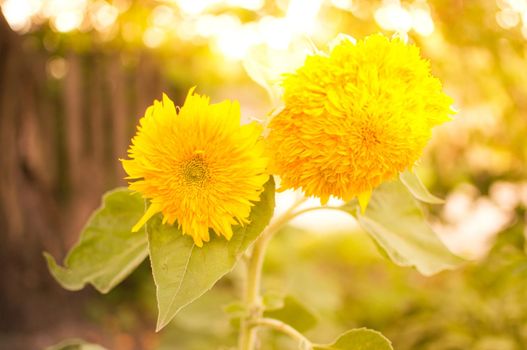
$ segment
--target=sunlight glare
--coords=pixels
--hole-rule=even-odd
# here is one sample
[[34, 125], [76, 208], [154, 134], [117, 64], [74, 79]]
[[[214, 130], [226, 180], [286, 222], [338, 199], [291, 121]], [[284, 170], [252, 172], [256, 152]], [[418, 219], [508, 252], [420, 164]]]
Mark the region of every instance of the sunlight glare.
[[157, 27], [151, 27], [147, 29], [146, 29], [143, 35], [143, 41], [146, 46], [150, 48], [154, 48], [158, 47], [165, 41], [166, 37], [166, 33], [161, 29]]
[[412, 9], [411, 11], [412, 21], [412, 25], [415, 31], [419, 34], [423, 36], [428, 36], [432, 34], [434, 30], [434, 24], [429, 12], [428, 10], [417, 8], [419, 9]]
[[248, 10], [255, 11], [259, 10], [264, 6], [265, 2], [264, 0], [227, 0], [226, 3], [229, 6], [235, 7], [239, 7]]
[[527, 12], [527, 0], [506, 0], [505, 2], [507, 3], [508, 7], [517, 12]]
[[162, 27], [171, 25], [175, 21], [175, 17], [174, 12], [172, 8], [165, 5], [159, 5], [154, 8], [150, 17], [151, 21], [155, 26]]
[[198, 35], [202, 37], [207, 38], [211, 37], [216, 31], [216, 27], [218, 27], [217, 22], [222, 21], [225, 15], [213, 16], [215, 15], [201, 15], [196, 21], [196, 31]]
[[176, 3], [181, 10], [185, 13], [189, 15], [198, 15], [202, 13], [210, 7], [218, 3], [220, 0], [175, 0]]
[[63, 33], [72, 31], [78, 28], [82, 23], [84, 19], [84, 15], [87, 5], [87, 0], [49, 0], [44, 2], [42, 9], [43, 16], [50, 18], [51, 23], [56, 30]]
[[98, 1], [92, 5], [92, 14], [91, 19], [93, 27], [99, 32], [103, 32], [108, 31], [116, 21], [118, 16], [119, 12], [117, 8], [109, 4], [105, 1]]
[[83, 18], [83, 13], [79, 11], [65, 11], [57, 14], [55, 18], [53, 18], [52, 22], [57, 31], [65, 33], [65, 32], [69, 32], [74, 30], [80, 26], [82, 22]]
[[496, 4], [500, 10], [496, 14], [495, 18], [498, 25], [505, 30], [509, 30], [521, 25], [521, 33], [524, 38], [527, 39], [527, 0], [496, 0]]
[[[359, 227], [357, 223], [350, 214], [340, 211], [329, 209], [317, 209], [319, 210], [310, 211], [291, 220], [290, 225], [300, 229], [314, 233], [327, 234], [339, 232], [349, 232], [358, 231]], [[276, 194], [276, 206], [275, 211], [278, 215], [282, 214], [296, 202], [300, 198], [303, 196], [300, 191], [287, 190]], [[299, 206], [298, 210], [304, 210], [309, 208], [320, 207], [320, 200], [310, 197], [306, 202]], [[335, 207], [343, 205], [343, 201], [331, 197], [327, 205], [330, 207]]]
[[412, 26], [412, 16], [407, 9], [403, 8], [398, 1], [384, 1], [382, 6], [376, 10], [374, 16], [375, 20], [383, 29], [396, 31], [403, 32], [407, 32], [411, 30]]
[[217, 33], [215, 40], [218, 49], [227, 58], [235, 60], [240, 60], [244, 58], [257, 36], [255, 26], [243, 25], [239, 21], [233, 22], [231, 26], [225, 27]]
[[259, 21], [258, 26], [258, 32], [261, 37], [263, 42], [271, 48], [281, 50], [286, 49], [289, 45], [292, 39], [292, 34], [289, 30], [289, 26], [286, 20], [270, 16], [265, 16]]
[[505, 29], [510, 29], [515, 27], [519, 24], [520, 20], [520, 16], [519, 13], [511, 9], [503, 9], [496, 14], [496, 20], [499, 26]]
[[331, 0], [331, 3], [333, 6], [342, 10], [350, 11], [353, 9], [354, 3], [353, 5], [353, 0]]
[[5, 0], [0, 6], [3, 14], [10, 27], [14, 30], [23, 32], [29, 30], [31, 23], [31, 17], [40, 11], [42, 3], [38, 0]]
[[286, 18], [291, 31], [296, 34], [305, 34], [312, 35], [315, 29], [318, 15], [322, 2], [321, 0], [290, 0], [287, 12]]

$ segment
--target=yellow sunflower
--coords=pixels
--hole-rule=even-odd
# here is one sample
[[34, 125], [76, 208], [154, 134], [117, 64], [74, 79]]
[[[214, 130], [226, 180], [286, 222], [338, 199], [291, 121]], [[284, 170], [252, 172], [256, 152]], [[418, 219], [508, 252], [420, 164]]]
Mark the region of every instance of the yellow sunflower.
[[194, 94], [191, 88], [183, 106], [177, 109], [169, 98], [164, 94], [162, 102], [156, 101], [146, 111], [128, 152], [130, 160], [122, 160], [123, 166], [128, 175], [130, 189], [139, 192], [151, 202], [149, 208], [132, 230], [137, 231], [155, 214], [159, 212], [163, 213], [163, 223], [173, 224], [177, 223], [183, 233], [191, 236], [197, 246], [202, 246], [204, 241], [209, 241], [209, 229], [229, 240], [233, 234], [232, 225], [247, 225], [249, 215], [254, 202], [258, 202], [264, 185], [268, 178], [266, 171], [268, 160], [264, 155], [265, 149], [260, 136], [262, 129], [258, 123], [240, 125], [240, 108], [237, 102], [226, 101], [216, 104], [209, 104], [209, 97]]
[[398, 39], [389, 39], [381, 35], [372, 35], [355, 44], [349, 40], [343, 40], [333, 48], [329, 54], [319, 54], [308, 56], [303, 66], [283, 79], [285, 108], [272, 119], [269, 125], [268, 149], [272, 157], [270, 169], [281, 177], [281, 189], [300, 188], [309, 196], [317, 196], [324, 205], [331, 195], [348, 201], [356, 196], [364, 209], [374, 188], [412, 166], [420, 156], [431, 135], [431, 128], [450, 119], [452, 99], [443, 93], [440, 81], [431, 75], [429, 62], [420, 57], [419, 49]]

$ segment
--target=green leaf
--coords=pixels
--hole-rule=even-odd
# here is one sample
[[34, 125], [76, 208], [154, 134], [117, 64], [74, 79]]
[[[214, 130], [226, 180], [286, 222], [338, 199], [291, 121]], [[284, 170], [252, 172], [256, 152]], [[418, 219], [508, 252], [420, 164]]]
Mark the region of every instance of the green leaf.
[[423, 202], [431, 204], [443, 204], [445, 201], [431, 194], [424, 184], [421, 181], [417, 175], [410, 171], [406, 171], [399, 174], [399, 178], [401, 181], [415, 198]]
[[50, 271], [53, 276], [66, 290], [81, 290], [87, 282], [91, 284], [102, 293], [107, 293], [131, 273], [148, 255], [146, 234], [142, 231], [135, 233], [130, 232], [132, 227], [144, 213], [144, 201], [139, 194], [135, 194], [124, 188], [119, 188], [104, 194], [102, 206], [94, 212], [81, 233], [80, 239], [70, 251], [64, 262], [64, 267], [59, 266], [50, 254], [44, 253]]
[[247, 311], [246, 305], [243, 303], [239, 301], [235, 301], [228, 304], [223, 307], [224, 312], [227, 313], [230, 318], [240, 318], [246, 315]]
[[107, 350], [101, 346], [96, 344], [88, 343], [81, 339], [67, 339], [55, 345], [46, 348], [45, 350]]
[[276, 310], [284, 307], [285, 297], [283, 294], [275, 291], [269, 291], [262, 295], [262, 303], [264, 307], [265, 310]]
[[336, 341], [331, 344], [314, 346], [313, 350], [393, 350], [393, 348], [390, 341], [379, 332], [364, 328], [354, 329], [346, 332], [339, 336]]
[[364, 214], [360, 212], [357, 205], [346, 204], [340, 208], [354, 215], [361, 226], [385, 252], [394, 263], [403, 266], [414, 266], [424, 275], [431, 275], [443, 270], [456, 268], [464, 260], [452, 254], [437, 236], [435, 232], [430, 228], [420, 207], [407, 188], [399, 180], [385, 183], [373, 192], [370, 202]]
[[296, 329], [300, 332], [304, 332], [314, 327], [317, 323], [317, 319], [315, 315], [300, 302], [295, 298], [291, 296], [287, 296], [284, 300], [284, 304], [282, 308], [274, 310], [268, 310], [264, 312], [264, 317], [268, 317], [280, 320]]
[[229, 242], [225, 238], [213, 236], [210, 242], [204, 244], [202, 248], [195, 246], [191, 237], [187, 235], [183, 235], [176, 225], [162, 225], [159, 216], [151, 220], [147, 225], [149, 241], [150, 258], [157, 291], [157, 299], [159, 312], [157, 326], [157, 331], [162, 328], [177, 314], [179, 310], [199, 297], [211, 288], [221, 277], [230, 272], [241, 255], [258, 237], [270, 220], [274, 211], [274, 181], [271, 177], [267, 184], [259, 202], [255, 203], [250, 215], [250, 225], [233, 227], [233, 236]]

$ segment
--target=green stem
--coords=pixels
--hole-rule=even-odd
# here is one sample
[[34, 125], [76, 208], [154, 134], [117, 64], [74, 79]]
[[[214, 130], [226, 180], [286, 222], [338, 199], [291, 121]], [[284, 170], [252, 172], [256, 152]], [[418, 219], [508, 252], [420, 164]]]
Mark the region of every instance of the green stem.
[[248, 313], [247, 317], [242, 319], [240, 327], [239, 350], [254, 350], [256, 342], [256, 328], [250, 325], [259, 320], [262, 315], [262, 308], [260, 294], [260, 290], [262, 270], [265, 253], [270, 240], [279, 229], [292, 218], [297, 215], [293, 212], [298, 206], [304, 202], [308, 198], [301, 198], [284, 213], [271, 222], [262, 233], [260, 237], [256, 242], [247, 263], [247, 271], [244, 302], [247, 307]]
[[311, 211], [322, 210], [333, 210], [342, 211], [342, 208], [333, 206], [320, 206], [318, 207], [311, 207], [300, 210], [294, 213], [293, 217], [290, 218], [293, 218], [299, 216], [303, 214]]
[[256, 338], [256, 329], [249, 326], [252, 321], [261, 318], [262, 308], [259, 296], [261, 273], [262, 258], [260, 258], [265, 252], [265, 244], [260, 240], [255, 243], [252, 254], [249, 259], [247, 267], [247, 276], [245, 294], [245, 305], [247, 306], [248, 314], [246, 318], [241, 320], [241, 324], [239, 344], [240, 350], [252, 350], [255, 348]]
[[307, 350], [309, 349], [313, 349], [313, 345], [310, 340], [305, 337], [301, 333], [291, 326], [279, 320], [274, 319], [270, 318], [262, 318], [252, 323], [253, 327], [260, 326], [265, 326], [274, 329], [283, 333], [287, 335], [299, 343], [299, 348]]

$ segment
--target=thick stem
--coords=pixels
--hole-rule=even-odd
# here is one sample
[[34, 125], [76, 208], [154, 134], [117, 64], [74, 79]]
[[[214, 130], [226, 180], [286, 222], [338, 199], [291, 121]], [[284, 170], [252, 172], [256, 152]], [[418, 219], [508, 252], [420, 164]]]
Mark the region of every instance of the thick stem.
[[251, 325], [255, 322], [257, 322], [261, 319], [262, 311], [262, 307], [260, 297], [260, 289], [262, 270], [265, 253], [270, 240], [277, 231], [294, 216], [297, 216], [293, 213], [296, 208], [306, 200], [306, 198], [301, 198], [283, 214], [271, 222], [262, 233], [260, 237], [256, 242], [254, 246], [251, 254], [248, 260], [244, 301], [248, 311], [248, 316], [241, 320], [240, 330], [239, 345], [239, 350], [254, 350], [256, 342], [256, 328]]
[[250, 326], [252, 321], [257, 320], [261, 317], [261, 304], [259, 296], [260, 285], [263, 257], [267, 243], [261, 240], [258, 240], [255, 245], [247, 266], [247, 276], [245, 294], [245, 305], [247, 306], [248, 314], [246, 318], [241, 320], [241, 324], [239, 344], [240, 350], [252, 350], [255, 348], [256, 338], [256, 329]]

